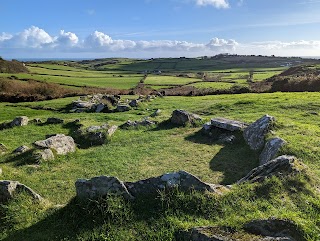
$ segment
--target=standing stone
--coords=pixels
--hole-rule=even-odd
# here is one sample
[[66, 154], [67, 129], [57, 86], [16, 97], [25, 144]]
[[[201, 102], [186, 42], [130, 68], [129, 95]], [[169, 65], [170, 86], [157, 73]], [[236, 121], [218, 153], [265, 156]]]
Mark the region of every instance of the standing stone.
[[193, 125], [196, 124], [197, 121], [201, 121], [200, 115], [199, 117], [198, 115], [182, 110], [174, 110], [172, 114], [171, 121], [171, 123], [179, 125], [193, 124]]
[[76, 146], [73, 138], [69, 136], [65, 136], [64, 134], [58, 134], [56, 135], [51, 137], [45, 140], [36, 141], [34, 144], [36, 147], [46, 149], [52, 149], [56, 151], [58, 155], [64, 155], [70, 152], [75, 152]]
[[21, 146], [17, 148], [12, 152], [16, 154], [21, 154], [26, 152], [31, 149], [27, 146], [23, 145], [24, 146]]
[[20, 126], [24, 126], [28, 125], [29, 120], [28, 117], [24, 116], [19, 116], [21, 117], [16, 117], [10, 124], [11, 127]]
[[275, 158], [281, 147], [287, 143], [282, 139], [277, 137], [275, 138], [273, 138], [268, 141], [267, 142], [259, 158], [260, 165], [262, 165]]
[[271, 116], [267, 115], [265, 115], [247, 127], [244, 131], [243, 135], [246, 142], [252, 150], [259, 150], [263, 148], [265, 143], [265, 137], [275, 120], [275, 118]]

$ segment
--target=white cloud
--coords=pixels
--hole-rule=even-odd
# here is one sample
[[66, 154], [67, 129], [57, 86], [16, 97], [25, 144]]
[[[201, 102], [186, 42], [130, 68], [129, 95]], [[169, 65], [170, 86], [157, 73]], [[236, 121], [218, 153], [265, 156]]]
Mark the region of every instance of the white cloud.
[[141, 40], [137, 41], [120, 39], [114, 39], [110, 36], [102, 32], [96, 31], [85, 38], [81, 39], [74, 33], [61, 30], [59, 34], [55, 36], [38, 27], [33, 26], [19, 33], [13, 34], [4, 33], [0, 34], [0, 51], [4, 57], [6, 55], [16, 56], [26, 54], [32, 56], [37, 53], [41, 53], [44, 55], [68, 55], [77, 54], [83, 57], [90, 55], [93, 56], [103, 56], [158, 57], [169, 57], [186, 56], [191, 57], [205, 55], [212, 55], [225, 52], [243, 54], [283, 55], [320, 56], [320, 40], [280, 41], [269, 41], [259, 42], [239, 43], [235, 40], [231, 39], [213, 38], [206, 43], [197, 43], [188, 41], [166, 40], [157, 40], [149, 41]]
[[54, 38], [52, 37], [46, 32], [38, 27], [33, 26], [29, 28], [24, 30], [24, 31], [14, 35], [9, 39], [6, 39], [5, 42], [6, 42], [11, 46], [19, 48], [19, 47], [36, 48], [40, 48], [46, 45], [52, 44], [54, 42]]
[[55, 41], [58, 45], [71, 46], [76, 46], [78, 44], [79, 40], [76, 34], [71, 32], [65, 32], [63, 29], [62, 31], [61, 29], [60, 34], [56, 39]]
[[199, 6], [208, 6], [208, 5], [212, 6], [216, 8], [229, 8], [230, 6], [227, 0], [195, 0], [195, 3]]
[[209, 49], [217, 51], [217, 50], [220, 51], [228, 52], [229, 51], [235, 51], [238, 44], [235, 40], [232, 39], [228, 40], [216, 38], [214, 38], [206, 45]]
[[0, 42], [3, 41], [11, 39], [13, 36], [10, 34], [5, 33], [3, 32], [0, 36]]

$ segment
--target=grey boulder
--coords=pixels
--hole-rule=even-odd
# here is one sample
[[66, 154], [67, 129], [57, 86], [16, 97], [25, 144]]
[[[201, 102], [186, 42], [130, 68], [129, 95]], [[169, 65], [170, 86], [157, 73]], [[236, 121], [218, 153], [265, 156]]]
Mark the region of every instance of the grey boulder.
[[190, 113], [184, 110], [174, 110], [171, 117], [171, 123], [178, 125], [182, 125], [191, 124], [193, 125], [196, 124], [197, 121], [201, 121], [201, 120], [200, 116], [192, 113]]
[[16, 117], [10, 124], [11, 127], [20, 126], [24, 126], [28, 125], [29, 120], [28, 117], [24, 116], [19, 116], [21, 117]]
[[76, 148], [76, 146], [73, 138], [69, 136], [67, 136], [63, 134], [57, 134], [53, 136], [44, 140], [37, 141], [33, 144], [38, 148], [47, 149], [51, 149], [55, 150], [58, 155], [64, 155], [70, 152], [75, 152]]
[[244, 130], [243, 135], [246, 142], [252, 150], [259, 150], [263, 148], [265, 143], [265, 137], [270, 129], [271, 129], [273, 122], [274, 124], [275, 118], [269, 115], [265, 115], [253, 123], [251, 124]]
[[275, 158], [277, 154], [283, 145], [287, 144], [286, 143], [283, 139], [277, 137], [269, 140], [267, 142], [261, 154], [260, 153], [259, 161], [260, 165], [262, 165]]
[[32, 153], [32, 157], [35, 162], [39, 164], [43, 161], [55, 160], [53, 159], [55, 158], [54, 154], [51, 149], [45, 149], [41, 150], [36, 150]]
[[78, 198], [83, 200], [96, 199], [100, 197], [104, 197], [110, 194], [120, 195], [123, 196], [128, 199], [132, 199], [133, 198], [122, 181], [115, 177], [101, 176], [97, 177], [95, 177], [89, 180], [83, 179], [78, 179], [75, 184], [76, 190], [76, 194]]
[[5, 202], [13, 198], [16, 192], [25, 192], [29, 195], [34, 199], [41, 202], [42, 198], [39, 194], [35, 193], [32, 189], [23, 184], [20, 183], [16, 181], [15, 181], [4, 180], [0, 181], [0, 203], [3, 202]]

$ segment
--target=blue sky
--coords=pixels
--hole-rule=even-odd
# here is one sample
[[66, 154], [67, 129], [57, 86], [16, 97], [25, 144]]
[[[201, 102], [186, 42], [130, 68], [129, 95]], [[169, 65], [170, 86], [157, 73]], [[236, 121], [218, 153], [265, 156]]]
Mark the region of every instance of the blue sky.
[[90, 57], [167, 57], [212, 55], [223, 52], [243, 54], [254, 54], [294, 56], [320, 56], [320, 0], [115, 0], [63, 0], [48, 1], [32, 0], [26, 1], [18, 0], [0, 1], [0, 56], [7, 58], [65, 57], [77, 57], [81, 58]]

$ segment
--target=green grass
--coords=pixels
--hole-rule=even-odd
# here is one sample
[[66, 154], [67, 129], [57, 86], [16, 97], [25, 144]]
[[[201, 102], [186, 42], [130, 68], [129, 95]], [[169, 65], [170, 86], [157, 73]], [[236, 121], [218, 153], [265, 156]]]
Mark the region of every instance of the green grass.
[[187, 84], [191, 82], [197, 81], [197, 79], [191, 78], [178, 77], [172, 76], [150, 75], [146, 78], [145, 83], [146, 84], [157, 85], [161, 84], [166, 85], [182, 85]]
[[198, 82], [196, 83], [190, 84], [187, 86], [193, 86], [197, 88], [204, 88], [221, 89], [229, 89], [236, 84], [231, 83], [221, 82]]
[[123, 77], [116, 76], [114, 77], [111, 75], [104, 77], [71, 77], [55, 76], [49, 75], [27, 74], [0, 74], [0, 77], [6, 77], [15, 76], [19, 79], [32, 79], [47, 82], [59, 84], [82, 87], [80, 86], [99, 87], [108, 87], [118, 89], [129, 89], [135, 87], [139, 82], [142, 76], [137, 76], [123, 75]]
[[[144, 103], [138, 108], [122, 113], [69, 113], [64, 110], [75, 98], [69, 98], [38, 102], [13, 104], [0, 102], [0, 123], [10, 121], [17, 116], [26, 115], [31, 119], [40, 118], [44, 121], [49, 117], [60, 117], [67, 123], [79, 118], [85, 126], [98, 125], [105, 123], [120, 125], [129, 120], [139, 120], [151, 114], [157, 109], [162, 109], [161, 115], [152, 119], [159, 122], [158, 127], [123, 130], [118, 130], [109, 143], [101, 146], [84, 149], [78, 148], [76, 152], [38, 165], [25, 162], [9, 153], [22, 144], [31, 147], [35, 140], [45, 139], [45, 135], [59, 133], [73, 135], [73, 125], [38, 125], [34, 124], [0, 131], [0, 142], [8, 147], [8, 154], [0, 156], [0, 166], [3, 171], [2, 180], [17, 180], [31, 187], [46, 199], [44, 203], [36, 204], [23, 194], [18, 196], [6, 205], [0, 206], [0, 240], [127, 240], [174, 240], [174, 231], [202, 225], [227, 225], [240, 230], [244, 223], [253, 219], [274, 217], [292, 219], [303, 231], [308, 241], [320, 240], [320, 193], [314, 190], [319, 187], [320, 171], [320, 116], [312, 112], [320, 113], [320, 93], [314, 93], [282, 93], [226, 95], [191, 97], [163, 97]], [[281, 153], [295, 155], [308, 166], [308, 175], [303, 174], [285, 179], [273, 178], [259, 184], [235, 186], [228, 194], [220, 197], [210, 194], [171, 192], [129, 202], [116, 197], [111, 197], [83, 207], [74, 200], [75, 192], [74, 182], [79, 178], [89, 178], [101, 175], [115, 176], [125, 181], [134, 181], [173, 171], [185, 170], [210, 183], [231, 184], [237, 181], [258, 164], [258, 153], [253, 152], [241, 141], [233, 145], [222, 145], [201, 134], [200, 127], [176, 127], [166, 123], [174, 109], [184, 109], [202, 116], [205, 122], [214, 117], [225, 117], [250, 123], [267, 113], [276, 117], [276, 124], [272, 134], [288, 141]], [[116, 69], [139, 70], [147, 61], [126, 60], [114, 66], [106, 65], [101, 68], [110, 72], [86, 70], [66, 66], [45, 64], [45, 68], [31, 67], [38, 74], [14, 75], [20, 78], [32, 77], [38, 80], [70, 84], [119, 88], [131, 88], [139, 82], [141, 76], [124, 74], [122, 78], [114, 77], [109, 73]], [[145, 83], [157, 88], [190, 83], [196, 79], [171, 76], [159, 76], [149, 75]], [[199, 88], [229, 88], [235, 84], [220, 82], [200, 82], [193, 85]], [[246, 84], [246, 80], [240, 77], [247, 71], [240, 68], [232, 70], [228, 77], [241, 84]], [[280, 70], [274, 68], [258, 69], [264, 72], [253, 74], [259, 80]], [[199, 61], [183, 60], [174, 67], [183, 69]], [[155, 69], [161, 64], [168, 67], [178, 60], [173, 59], [164, 64], [162, 60], [151, 61]], [[35, 107], [53, 107], [56, 111], [36, 110]], [[56, 72], [74, 77], [52, 76]], [[213, 60], [202, 68], [212, 69]], [[135, 98], [134, 96], [123, 96], [122, 99]], [[223, 60], [215, 60], [217, 64], [222, 64]], [[100, 75], [108, 77], [99, 79]]]

